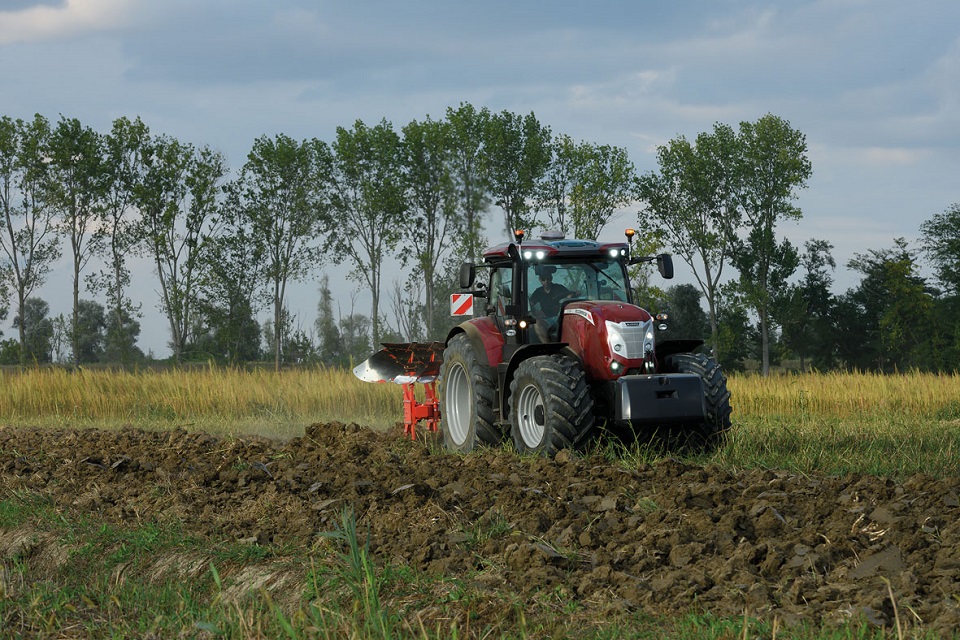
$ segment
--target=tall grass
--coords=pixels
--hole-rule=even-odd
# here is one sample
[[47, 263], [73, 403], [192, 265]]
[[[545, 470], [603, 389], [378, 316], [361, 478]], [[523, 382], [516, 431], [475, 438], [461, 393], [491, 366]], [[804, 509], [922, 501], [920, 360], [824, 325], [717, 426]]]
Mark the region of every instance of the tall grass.
[[305, 423], [337, 420], [347, 422], [354, 421], [377, 427], [392, 425], [402, 414], [402, 395], [399, 387], [391, 384], [378, 385], [361, 382], [348, 371], [320, 368], [280, 371], [208, 367], [200, 369], [128, 372], [99, 370], [47, 368], [0, 374], [0, 423], [23, 425], [112, 426], [129, 425], [147, 428], [191, 427], [224, 431], [267, 431], [274, 435], [285, 435], [283, 426], [293, 423], [293, 432], [301, 432]]
[[764, 377], [753, 375], [732, 375], [728, 381], [736, 416], [747, 419], [775, 416], [839, 419], [912, 416], [919, 417], [960, 419], [960, 377], [957, 373], [941, 374], [913, 372], [892, 375], [869, 373], [848, 373], [838, 372]]
[[909, 372], [895, 375], [867, 373], [830, 373], [764, 377], [756, 376], [732, 376], [729, 380], [734, 423], [727, 448], [718, 454], [719, 462], [732, 466], [760, 466], [791, 469], [801, 472], [818, 470], [837, 474], [854, 471], [902, 477], [919, 472], [942, 476], [960, 475], [960, 377], [956, 374], [935, 374]]
[[[110, 427], [129, 425], [147, 429], [184, 428], [230, 434], [253, 433], [278, 437], [301, 435], [305, 426], [313, 422], [355, 422], [377, 428], [393, 427], [403, 416], [402, 392], [399, 385], [362, 383], [350, 371], [316, 368], [280, 371], [213, 367], [133, 372], [90, 370], [37, 369], [0, 373], [0, 424], [81, 427], [85, 426]], [[717, 455], [717, 461], [733, 466], [763, 466], [837, 472], [858, 471], [903, 475], [922, 470], [939, 476], [960, 474], [960, 375], [911, 372], [901, 374], [837, 373], [771, 376], [731, 375], [729, 381], [734, 426], [727, 447]]]

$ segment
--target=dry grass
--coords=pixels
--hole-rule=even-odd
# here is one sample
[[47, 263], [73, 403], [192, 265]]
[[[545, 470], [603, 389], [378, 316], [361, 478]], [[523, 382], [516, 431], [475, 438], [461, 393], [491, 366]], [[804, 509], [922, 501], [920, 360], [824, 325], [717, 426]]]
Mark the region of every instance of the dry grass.
[[736, 415], [745, 418], [769, 417], [773, 415], [844, 419], [884, 416], [948, 417], [953, 414], [960, 419], [960, 375], [911, 372], [894, 375], [884, 375], [873, 373], [813, 373], [767, 377], [735, 375], [730, 377], [728, 384], [731, 391]]
[[285, 426], [294, 423], [294, 430], [301, 433], [304, 424], [321, 421], [358, 422], [378, 427], [390, 426], [402, 413], [402, 397], [399, 387], [392, 385], [377, 385], [361, 382], [348, 371], [319, 368], [280, 371], [210, 367], [202, 369], [128, 372], [97, 370], [68, 371], [54, 367], [0, 375], [0, 423], [25, 425], [116, 426], [127, 424], [147, 428], [182, 426], [233, 432], [267, 431], [274, 435], [285, 435]]
[[[127, 425], [148, 429], [183, 428], [230, 434], [256, 433], [280, 438], [302, 435], [304, 427], [314, 422], [355, 422], [377, 428], [393, 427], [403, 416], [402, 393], [398, 385], [363, 383], [349, 371], [318, 368], [281, 371], [209, 367], [200, 369], [130, 372], [91, 370], [34, 369], [23, 372], [0, 374], [0, 424], [52, 427], [117, 427]], [[732, 375], [729, 380], [734, 425], [729, 446], [717, 454], [717, 461], [733, 467], [762, 466], [836, 472], [859, 471], [903, 475], [923, 470], [938, 475], [956, 475], [960, 444], [960, 376], [912, 372], [889, 376], [867, 373], [837, 373], [772, 376]]]

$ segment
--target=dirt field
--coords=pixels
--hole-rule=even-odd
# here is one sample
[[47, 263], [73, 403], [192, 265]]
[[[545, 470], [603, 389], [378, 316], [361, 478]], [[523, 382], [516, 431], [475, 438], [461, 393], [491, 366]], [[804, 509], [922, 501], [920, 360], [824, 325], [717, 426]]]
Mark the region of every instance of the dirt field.
[[[309, 546], [320, 532], [333, 530], [345, 506], [355, 509], [359, 531], [368, 531], [376, 565], [405, 564], [434, 576], [455, 579], [498, 595], [497, 606], [472, 610], [472, 626], [482, 629], [485, 616], [505, 616], [503, 594], [513, 594], [517, 603], [548, 603], [558, 616], [569, 610], [598, 619], [627, 610], [665, 616], [708, 611], [720, 616], [754, 616], [783, 623], [842, 624], [852, 619], [896, 629], [895, 608], [904, 626], [948, 634], [960, 627], [960, 479], [911, 478], [901, 484], [870, 476], [820, 477], [757, 469], [737, 473], [670, 460], [636, 469], [561, 453], [555, 461], [522, 459], [505, 451], [488, 451], [464, 457], [437, 453], [434, 446], [337, 422], [310, 426], [304, 436], [282, 443], [256, 438], [231, 439], [185, 432], [0, 430], [0, 496], [21, 488], [50, 495], [59, 507], [127, 523], [181, 520], [187, 535]], [[17, 531], [0, 531], [0, 559], [8, 559], [18, 539]], [[268, 588], [298, 590], [280, 580], [260, 579]], [[430, 610], [405, 613], [430, 619]]]

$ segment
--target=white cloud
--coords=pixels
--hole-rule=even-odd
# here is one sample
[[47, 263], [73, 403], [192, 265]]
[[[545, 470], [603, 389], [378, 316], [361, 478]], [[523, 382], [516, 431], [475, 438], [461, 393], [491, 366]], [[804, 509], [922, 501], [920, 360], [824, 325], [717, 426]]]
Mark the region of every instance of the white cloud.
[[863, 162], [873, 165], [892, 166], [905, 166], [917, 164], [925, 153], [913, 149], [882, 147], [870, 147], [862, 150], [862, 158]]
[[63, 4], [55, 6], [41, 5], [15, 11], [0, 11], [0, 45], [35, 42], [79, 35], [86, 33], [113, 29], [127, 24], [140, 0], [66, 0]]

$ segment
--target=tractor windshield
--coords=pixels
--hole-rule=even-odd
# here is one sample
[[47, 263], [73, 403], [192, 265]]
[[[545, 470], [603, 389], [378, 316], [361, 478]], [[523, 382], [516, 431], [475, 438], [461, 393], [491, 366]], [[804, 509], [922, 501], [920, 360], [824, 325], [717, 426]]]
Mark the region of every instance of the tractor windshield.
[[[621, 263], [614, 260], [596, 260], [559, 263], [537, 263], [528, 266], [527, 280], [530, 284], [531, 292], [535, 292], [538, 286], [544, 288], [557, 289], [564, 292], [563, 298], [577, 298], [591, 300], [604, 300], [627, 301], [627, 297], [624, 273]], [[532, 298], [531, 306], [535, 306]]]

